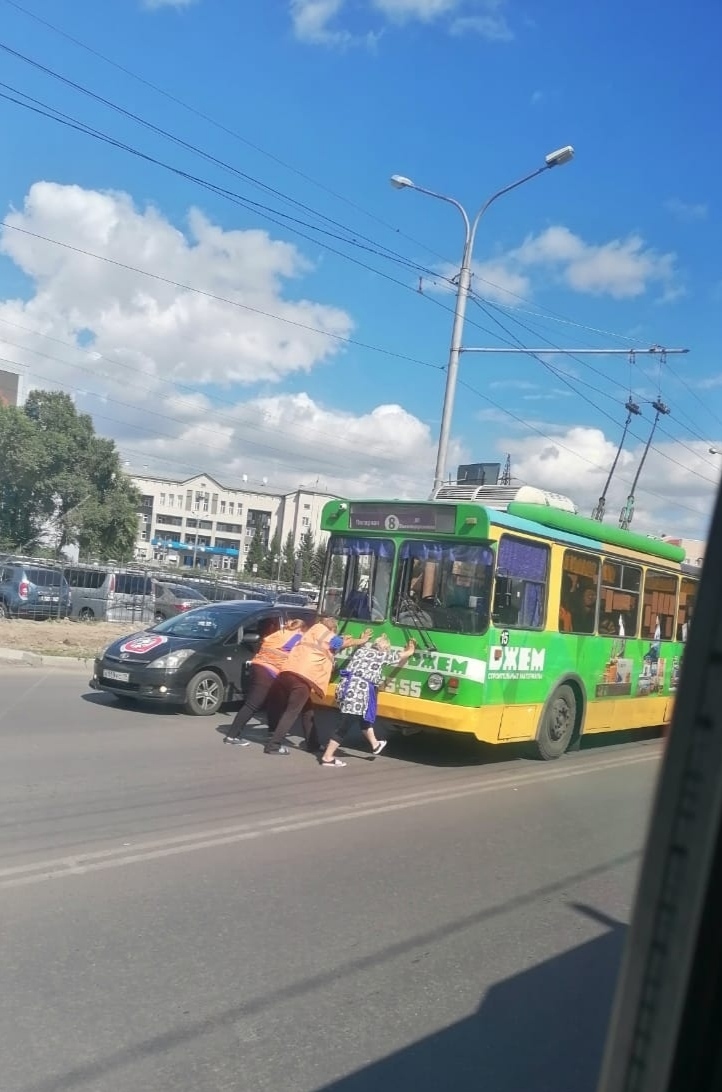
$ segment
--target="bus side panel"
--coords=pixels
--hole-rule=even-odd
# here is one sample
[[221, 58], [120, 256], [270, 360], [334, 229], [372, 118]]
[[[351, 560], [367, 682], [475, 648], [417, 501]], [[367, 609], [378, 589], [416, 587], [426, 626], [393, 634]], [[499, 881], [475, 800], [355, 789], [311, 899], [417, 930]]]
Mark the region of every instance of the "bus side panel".
[[544, 704], [533, 704], [531, 705], [522, 705], [504, 706], [501, 710], [502, 715], [497, 737], [499, 741], [527, 740], [534, 739], [537, 733], [537, 728]]

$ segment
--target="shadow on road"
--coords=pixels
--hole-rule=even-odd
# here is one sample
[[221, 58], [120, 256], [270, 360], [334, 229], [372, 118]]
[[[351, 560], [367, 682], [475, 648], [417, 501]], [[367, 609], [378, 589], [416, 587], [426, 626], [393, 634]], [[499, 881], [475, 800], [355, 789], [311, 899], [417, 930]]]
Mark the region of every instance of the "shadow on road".
[[[533, 762], [527, 744], [507, 744], [495, 746], [478, 742], [472, 735], [439, 731], [423, 731], [410, 735], [404, 735], [398, 731], [388, 733], [388, 744], [384, 756], [385, 761], [395, 758], [411, 764], [441, 768], [457, 768], [494, 765], [526, 758]], [[240, 700], [228, 703], [212, 718], [195, 718], [185, 714], [181, 707], [139, 702], [132, 699], [121, 699], [109, 693], [92, 691], [81, 694], [83, 702], [108, 709], [109, 713], [126, 712], [165, 717], [180, 716], [224, 732], [226, 718], [231, 718], [240, 705]], [[660, 738], [662, 728], [650, 728], [620, 733], [597, 734], [582, 740], [581, 750], [596, 750], [627, 743]], [[321, 708], [315, 712], [320, 742], [325, 746], [333, 731], [337, 715], [335, 709]], [[260, 724], [252, 721], [246, 734], [253, 742], [262, 743], [268, 738], [263, 716]], [[350, 732], [345, 742], [347, 747], [361, 751], [364, 757], [368, 757], [368, 747], [359, 732]], [[293, 734], [301, 735], [300, 724], [296, 724]], [[217, 717], [223, 718], [224, 723], [217, 728]], [[361, 757], [351, 754], [350, 758]]]
[[[474, 1016], [317, 1091], [323, 1092], [389, 1092], [414, 1088], [415, 1092], [476, 1089], [492, 1092], [593, 1092], [615, 982], [620, 963], [625, 927], [588, 907], [569, 904], [606, 927], [606, 934], [493, 987]], [[179, 1022], [159, 1034], [122, 1041], [115, 1052], [81, 1061], [77, 1066], [24, 1085], [21, 1092], [78, 1092], [99, 1087], [99, 1082], [144, 1058], [163, 1057], [213, 1031], [234, 1026], [241, 1018], [257, 1018], [288, 1002], [312, 1006], [314, 995], [343, 978], [423, 949], [513, 911], [560, 895], [571, 886], [608, 873], [637, 860], [641, 851], [637, 850], [459, 919], [395, 943], [366, 956], [357, 957], [291, 985], [286, 983], [259, 996], [246, 998], [231, 1008], [210, 1013], [190, 1023]]]
[[626, 928], [589, 907], [572, 903], [573, 908], [607, 927], [607, 933], [492, 987], [473, 1016], [338, 1081], [324, 1086], [318, 1092], [391, 1092], [412, 1088], [417, 1092], [437, 1092], [445, 1087], [460, 1092], [483, 1089], [487, 1092], [595, 1092]]

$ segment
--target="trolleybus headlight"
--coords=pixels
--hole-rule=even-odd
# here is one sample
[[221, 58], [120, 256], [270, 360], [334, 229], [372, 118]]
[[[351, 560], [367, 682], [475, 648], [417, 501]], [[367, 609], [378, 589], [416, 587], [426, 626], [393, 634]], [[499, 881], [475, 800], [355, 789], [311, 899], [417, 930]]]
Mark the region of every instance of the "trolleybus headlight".
[[428, 688], [433, 692], [437, 692], [441, 690], [444, 684], [444, 679], [442, 675], [438, 673], [432, 673], [428, 676], [427, 683]]

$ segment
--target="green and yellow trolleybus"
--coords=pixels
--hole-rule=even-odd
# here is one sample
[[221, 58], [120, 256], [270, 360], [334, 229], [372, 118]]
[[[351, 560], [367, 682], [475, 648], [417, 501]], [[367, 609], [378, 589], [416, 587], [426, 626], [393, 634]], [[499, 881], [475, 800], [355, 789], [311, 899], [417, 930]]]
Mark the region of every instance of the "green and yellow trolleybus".
[[[478, 503], [330, 500], [324, 507], [321, 526], [329, 535], [325, 573], [320, 598], [320, 612], [338, 617], [341, 629], [354, 635], [369, 625], [399, 647], [413, 636], [418, 651], [402, 669], [390, 669], [378, 702], [379, 719], [388, 726], [465, 732], [488, 744], [529, 741], [539, 758], [552, 759], [579, 745], [582, 735], [664, 725], [670, 721], [687, 632], [694, 608], [699, 570], [684, 564], [684, 552], [677, 546], [597, 522], [550, 505], [512, 500], [504, 511]], [[333, 701], [333, 683], [325, 701]]]

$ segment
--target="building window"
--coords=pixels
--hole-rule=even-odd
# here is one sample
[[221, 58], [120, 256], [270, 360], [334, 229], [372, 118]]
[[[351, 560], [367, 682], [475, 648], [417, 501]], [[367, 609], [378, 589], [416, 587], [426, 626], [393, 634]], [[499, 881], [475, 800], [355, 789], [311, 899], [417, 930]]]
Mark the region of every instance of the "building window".
[[235, 515], [234, 514], [234, 503], [235, 502], [231, 501], [228, 504], [228, 514], [231, 516]]
[[226, 513], [226, 501], [221, 499], [220, 504], [220, 514], [223, 515]]
[[172, 493], [168, 495], [168, 508], [173, 508], [174, 506], [174, 493], [173, 495]]
[[310, 510], [311, 506], [309, 503], [304, 503], [304, 510]]
[[160, 494], [159, 502], [161, 507], [164, 507], [166, 504], [166, 496], [165, 492]]
[[309, 527], [310, 525], [310, 518], [305, 516], [304, 515], [301, 522], [303, 527]]

